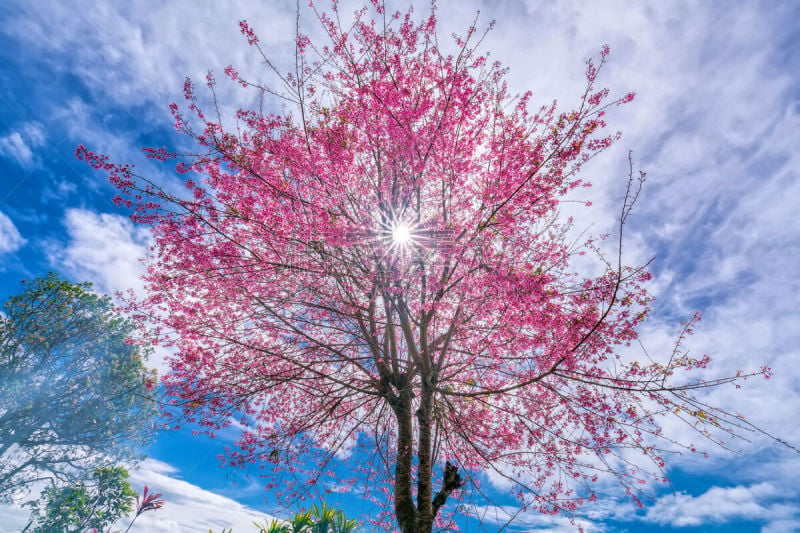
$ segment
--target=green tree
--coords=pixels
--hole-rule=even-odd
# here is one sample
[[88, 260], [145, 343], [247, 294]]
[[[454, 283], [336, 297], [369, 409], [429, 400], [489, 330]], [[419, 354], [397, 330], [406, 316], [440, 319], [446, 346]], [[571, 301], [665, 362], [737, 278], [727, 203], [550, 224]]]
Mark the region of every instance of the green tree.
[[[8, 299], [0, 316], [0, 502], [30, 490], [31, 484], [46, 482], [53, 488], [87, 479], [98, 467], [136, 459], [135, 450], [152, 438], [156, 408], [148, 398], [156, 376], [144, 366], [143, 359], [147, 354], [129, 340], [135, 328], [133, 323], [117, 314], [111, 301], [92, 292], [90, 283], [72, 284], [51, 273], [45, 277], [23, 282], [23, 292]], [[71, 501], [82, 496], [78, 490], [69, 497]]]
[[95, 470], [92, 484], [82, 482], [65, 487], [45, 489], [41, 500], [33, 504], [32, 522], [36, 524], [31, 531], [35, 533], [79, 533], [93, 529], [100, 531], [120, 518], [129, 514], [133, 509], [133, 503], [136, 493], [132, 490], [128, 481], [128, 471], [121, 467], [102, 467]]

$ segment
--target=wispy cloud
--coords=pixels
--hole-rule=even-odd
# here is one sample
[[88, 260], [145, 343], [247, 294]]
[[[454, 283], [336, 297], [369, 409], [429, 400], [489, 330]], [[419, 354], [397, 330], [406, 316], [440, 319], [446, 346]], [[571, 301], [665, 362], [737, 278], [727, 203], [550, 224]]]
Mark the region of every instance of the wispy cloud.
[[775, 498], [783, 499], [788, 496], [783, 489], [769, 483], [762, 483], [748, 486], [722, 487], [713, 487], [697, 497], [682, 493], [661, 497], [647, 512], [643, 521], [678, 527], [697, 526], [726, 523], [735, 520], [759, 521], [764, 520], [769, 522], [795, 520], [800, 513], [800, 507], [794, 502], [780, 501], [776, 503]]
[[10, 218], [5, 214], [0, 211], [0, 254], [12, 253], [22, 247], [27, 241], [22, 236]]
[[550, 533], [572, 533], [582, 528], [585, 533], [600, 533], [606, 530], [603, 524], [594, 522], [581, 518], [570, 519], [562, 516], [545, 515], [533, 510], [524, 511], [517, 507], [511, 506], [485, 505], [470, 508], [470, 514], [487, 526], [505, 526], [510, 523], [510, 531], [534, 531], [538, 531]]
[[33, 152], [26, 143], [19, 132], [13, 132], [0, 138], [0, 153], [5, 156], [9, 157], [17, 162], [21, 166], [25, 168], [30, 167], [33, 162]]
[[124, 106], [139, 105], [144, 101], [154, 102], [166, 114], [166, 104], [178, 95], [186, 75], [202, 81], [209, 68], [220, 72], [230, 63], [253, 72], [260, 71], [260, 61], [249, 50], [239, 32], [238, 21], [244, 18], [251, 20], [262, 32], [265, 44], [287, 58], [292, 57], [291, 50], [283, 44], [291, 44], [294, 13], [294, 4], [272, 3], [269, 10], [257, 3], [241, 0], [206, 5], [188, 2], [172, 2], [156, 6], [137, 2], [122, 4], [104, 4], [75, 17], [69, 6], [55, 0], [45, 0], [35, 6], [23, 1], [7, 14], [9, 23], [1, 30], [22, 44], [42, 54], [41, 58], [56, 72], [68, 71], [79, 77], [99, 100], [108, 100]]
[[31, 169], [36, 164], [34, 150], [44, 144], [45, 140], [45, 135], [41, 124], [34, 122], [29, 122], [21, 126], [19, 130], [10, 132], [0, 138], [0, 155], [7, 157], [15, 161], [18, 165], [24, 169]]
[[[178, 471], [170, 465], [154, 459], [146, 459], [137, 469], [131, 471], [131, 483], [139, 491], [147, 484], [149, 489], [163, 494], [166, 503], [161, 510], [144, 514], [136, 522], [136, 530], [147, 531], [169, 532], [206, 531], [212, 529], [217, 533], [224, 528], [230, 528], [238, 532], [253, 531], [253, 521], [263, 522], [265, 518], [269, 521], [272, 517], [250, 507], [243, 505], [232, 499], [204, 489], [181, 479]], [[118, 526], [127, 525], [127, 521], [121, 520]]]
[[74, 182], [63, 179], [43, 190], [41, 194], [42, 200], [46, 202], [58, 202], [65, 203], [69, 197], [77, 192], [78, 188]]

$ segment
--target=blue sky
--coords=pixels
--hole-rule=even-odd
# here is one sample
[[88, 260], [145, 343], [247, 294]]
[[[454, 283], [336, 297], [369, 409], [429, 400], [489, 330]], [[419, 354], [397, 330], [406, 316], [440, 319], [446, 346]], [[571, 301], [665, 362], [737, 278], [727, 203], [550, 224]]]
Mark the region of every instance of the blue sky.
[[[667, 353], [680, 322], [698, 308], [705, 317], [688, 348], [715, 356], [709, 377], [769, 364], [775, 372], [773, 379], [748, 381], [742, 389], [710, 390], [708, 400], [744, 413], [752, 422], [796, 445], [800, 444], [800, 224], [796, 215], [800, 197], [800, 5], [795, 2], [587, 2], [583, 1], [482, 3], [473, 0], [441, 4], [442, 36], [468, 26], [478, 8], [484, 21], [496, 18], [497, 28], [485, 41], [494, 58], [509, 66], [512, 89], [534, 89], [534, 101], [572, 103], [581, 90], [584, 61], [607, 43], [613, 52], [602, 82], [618, 94], [636, 90], [638, 99], [611, 115], [610, 125], [623, 131], [623, 140], [584, 172], [595, 186], [580, 195], [594, 207], [574, 211], [578, 226], [598, 235], [611, 230], [624, 185], [626, 152], [633, 149], [636, 165], [649, 172], [645, 195], [629, 228], [628, 260], [634, 264], [654, 256], [655, 311], [642, 330], [642, 342], [652, 356]], [[55, 0], [6, 1], [0, 31], [0, 298], [17, 292], [20, 280], [54, 270], [74, 281], [91, 281], [99, 291], [137, 290], [149, 232], [132, 224], [111, 202], [113, 188], [72, 155], [80, 143], [117, 161], [138, 163], [140, 172], [167, 183], [175, 179], [167, 168], [143, 159], [140, 146], [181, 146], [185, 141], [175, 135], [167, 105], [180, 99], [184, 76], [202, 80], [208, 68], [219, 73], [230, 63], [250, 79], [267, 76], [238, 30], [238, 20], [248, 19], [279, 63], [288, 64], [295, 3], [239, 1], [198, 3], [187, 0], [111, 2], [80, 10]], [[800, 458], [756, 434], [736, 446], [741, 456], [709, 447], [709, 460], [677, 455], [670, 464], [673, 492], [663, 488], [637, 512], [611, 482], [600, 481], [605, 498], [582, 509], [584, 526], [591, 532], [681, 531], [800, 532]], [[215, 456], [233, 435], [231, 430], [213, 441], [184, 432], [162, 434], [133, 478], [137, 486], [147, 483], [166, 494], [167, 507], [142, 519], [142, 531], [204, 531], [233, 526], [238, 533], [248, 531], [251, 520], [276, 510], [264, 507], [262, 487], [218, 468]], [[561, 518], [522, 514], [515, 531], [572, 531], [574, 527]], [[247, 104], [252, 95], [220, 80], [221, 99], [230, 109]], [[0, 531], [14, 531], [25, 517], [19, 508], [0, 506]], [[689, 428], [665, 420], [669, 434], [690, 439]], [[514, 512], [512, 499], [489, 515]], [[342, 503], [350, 510], [360, 505], [353, 496]], [[163, 353], [151, 362], [163, 369]]]

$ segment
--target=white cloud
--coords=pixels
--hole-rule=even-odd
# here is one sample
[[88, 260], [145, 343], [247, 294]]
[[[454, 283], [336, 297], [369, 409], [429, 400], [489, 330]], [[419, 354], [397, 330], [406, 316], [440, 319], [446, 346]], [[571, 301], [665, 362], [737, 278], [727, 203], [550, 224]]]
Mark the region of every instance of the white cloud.
[[134, 225], [131, 221], [122, 216], [81, 209], [68, 209], [65, 215], [64, 222], [69, 240], [64, 244], [51, 244], [48, 251], [49, 260], [54, 265], [61, 268], [80, 281], [91, 281], [99, 291], [109, 294], [130, 289], [140, 292], [143, 286], [140, 278], [146, 269], [140, 260], [146, 256], [150, 233], [147, 228]]
[[[166, 503], [162, 509], [145, 513], [138, 518], [134, 530], [165, 532], [207, 531], [211, 528], [217, 533], [224, 528], [231, 528], [237, 532], [253, 531], [253, 521], [263, 522], [265, 518], [269, 521], [272, 517], [262, 512], [239, 503], [234, 500], [209, 491], [178, 478], [179, 472], [170, 465], [154, 459], [145, 459], [137, 469], [130, 472], [131, 485], [140, 492], [144, 485], [148, 485], [149, 490], [161, 493]], [[118, 527], [127, 527], [128, 520], [123, 520], [118, 523]]]
[[793, 519], [789, 520], [774, 520], [770, 522], [761, 529], [761, 533], [787, 533], [800, 531], [800, 519]]
[[0, 504], [0, 533], [17, 533], [23, 529], [28, 523], [30, 514], [29, 510], [13, 504]]
[[644, 521], [677, 527], [698, 526], [708, 524], [722, 524], [733, 520], [764, 521], [770, 522], [795, 518], [800, 509], [797, 504], [775, 503], [773, 499], [791, 497], [781, 488], [769, 483], [760, 483], [755, 485], [730, 487], [713, 487], [699, 496], [692, 496], [682, 492], [662, 497], [648, 509]]
[[7, 156], [14, 160], [21, 166], [26, 168], [32, 165], [33, 161], [33, 153], [23, 139], [19, 132], [13, 132], [0, 138], [0, 154]]
[[602, 524], [579, 518], [572, 520], [563, 516], [544, 515], [534, 510], [522, 511], [519, 507], [510, 506], [487, 505], [470, 507], [470, 515], [481, 521], [485, 527], [492, 525], [502, 527], [510, 521], [513, 525], [511, 531], [532, 531], [552, 533], [573, 533], [581, 527], [585, 533], [600, 533], [606, 530]]
[[56, 202], [65, 203], [69, 197], [77, 192], [78, 187], [74, 182], [63, 179], [53, 185], [46, 187], [41, 193], [41, 197], [43, 201], [48, 202], [54, 201]]
[[8, 216], [1, 212], [0, 213], [0, 254], [10, 253], [15, 251], [22, 247], [27, 241], [22, 236], [14, 224]]
[[24, 135], [32, 146], [37, 147], [43, 146], [46, 140], [46, 136], [43, 125], [37, 122], [27, 122], [21, 127]]
[[[65, 214], [64, 223], [68, 237], [64, 243], [50, 242], [45, 247], [49, 261], [55, 267], [67, 273], [77, 281], [90, 281], [97, 291], [113, 296], [118, 292], [126, 293], [131, 289], [136, 296], [142, 296], [144, 290], [142, 276], [147, 269], [142, 261], [146, 258], [151, 235], [148, 227], [138, 226], [123, 216], [80, 209], [68, 209]], [[170, 351], [158, 346], [146, 364], [163, 374], [168, 368], [166, 361]]]
[[0, 155], [8, 157], [14, 160], [24, 169], [28, 169], [34, 166], [35, 162], [35, 155], [32, 148], [36, 148], [44, 144], [45, 139], [45, 135], [41, 124], [34, 122], [30, 122], [23, 125], [20, 131], [14, 131], [4, 136], [0, 137]]
[[57, 71], [66, 70], [81, 78], [98, 97], [107, 98], [124, 105], [141, 104], [145, 99], [157, 104], [165, 117], [167, 104], [180, 93], [185, 75], [202, 84], [207, 70], [212, 69], [219, 73], [229, 64], [236, 64], [246, 72], [246, 65], [252, 67], [251, 72], [261, 72], [259, 58], [252, 53], [239, 31], [238, 20], [246, 18], [260, 31], [263, 43], [278, 55], [289, 57], [291, 51], [283, 44], [289, 44], [294, 36], [285, 29], [294, 27], [294, 3], [272, 3], [269, 10], [256, 3], [243, 1], [209, 4], [199, 4], [190, 2], [103, 4], [76, 18], [70, 7], [54, 0], [47, 0], [36, 6], [21, 1], [3, 31], [24, 43], [44, 53], [44, 60], [51, 58], [49, 67]]

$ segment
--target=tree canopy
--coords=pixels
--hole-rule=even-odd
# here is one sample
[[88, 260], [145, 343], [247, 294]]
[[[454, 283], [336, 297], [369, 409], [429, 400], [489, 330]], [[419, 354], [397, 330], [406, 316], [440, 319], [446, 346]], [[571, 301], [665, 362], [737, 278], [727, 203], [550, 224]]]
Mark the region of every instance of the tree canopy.
[[117, 314], [111, 301], [92, 292], [90, 284], [72, 284], [51, 273], [45, 277], [23, 282], [23, 291], [7, 300], [0, 318], [0, 499], [7, 500], [38, 482], [53, 484], [70, 483], [90, 476], [95, 468], [122, 459], [135, 460], [138, 446], [150, 440], [154, 433], [154, 404], [148, 398], [155, 381], [155, 374], [144, 367], [143, 356], [147, 352], [131, 341], [135, 325]]
[[[735, 433], [739, 419], [700, 403], [691, 391], [730, 380], [679, 379], [683, 372], [708, 365], [708, 357], [693, 358], [680, 347], [654, 361], [636, 361], [622, 355], [650, 310], [646, 268], [624, 263], [622, 233], [645, 177], [631, 170], [618, 221], [619, 235], [608, 258], [594, 241], [568, 241], [569, 223], [558, 218], [558, 206], [571, 191], [586, 184], [581, 175], [585, 164], [620, 137], [605, 132], [607, 111], [634, 99], [632, 92], [613, 97], [596, 83], [609, 49], [587, 64], [585, 88], [572, 109], [534, 105], [530, 92], [517, 97], [507, 90], [504, 68], [480, 51], [481, 34], [473, 26], [456, 39], [452, 55], [439, 47], [435, 12], [417, 23], [412, 13], [387, 13], [382, 2], [373, 2], [375, 20], [360, 10], [352, 26], [343, 26], [334, 3], [332, 15], [315, 11], [328, 42], [314, 43], [297, 30], [295, 70], [283, 75], [262, 48], [256, 32], [243, 20], [240, 29], [274, 74], [275, 84], [252, 83], [230, 66], [227, 75], [265, 100], [276, 96], [284, 105], [281, 113], [258, 108], [238, 110], [234, 126], [206, 110], [189, 79], [184, 87], [189, 114], [172, 104], [177, 128], [195, 140], [200, 152], [177, 162], [189, 194], [178, 194], [81, 146], [76, 155], [108, 173], [121, 192], [115, 201], [133, 209], [133, 219], [153, 226], [156, 248], [146, 276], [148, 296], [131, 304], [143, 320], [154, 319], [162, 328], [157, 340], [178, 350], [164, 384], [188, 417], [214, 430], [235, 418], [248, 428], [228, 457], [232, 464], [260, 463], [268, 486], [278, 498], [302, 498], [332, 482], [360, 488], [385, 511], [367, 518], [373, 526], [424, 533], [453, 524], [444, 508], [454, 495], [479, 492], [491, 475], [527, 505], [545, 512], [569, 512], [594, 495], [593, 482], [603, 475], [616, 476], [636, 498], [642, 481], [664, 478], [658, 414], [666, 413]], [[602, 272], [595, 276], [577, 275], [571, 261], [584, 252], [595, 254]], [[147, 148], [148, 156], [161, 160], [185, 157], [163, 148]], [[350, 457], [351, 476], [343, 477], [336, 458]], [[216, 111], [215, 78], [206, 78]], [[680, 338], [692, 331], [692, 318]]]
[[122, 467], [100, 467], [94, 471], [91, 482], [79, 482], [73, 485], [49, 488], [44, 491], [41, 499], [33, 504], [32, 520], [35, 524], [31, 533], [83, 533], [92, 529], [101, 531], [106, 527], [133, 510], [133, 501], [137, 495], [130, 487], [127, 470]]

